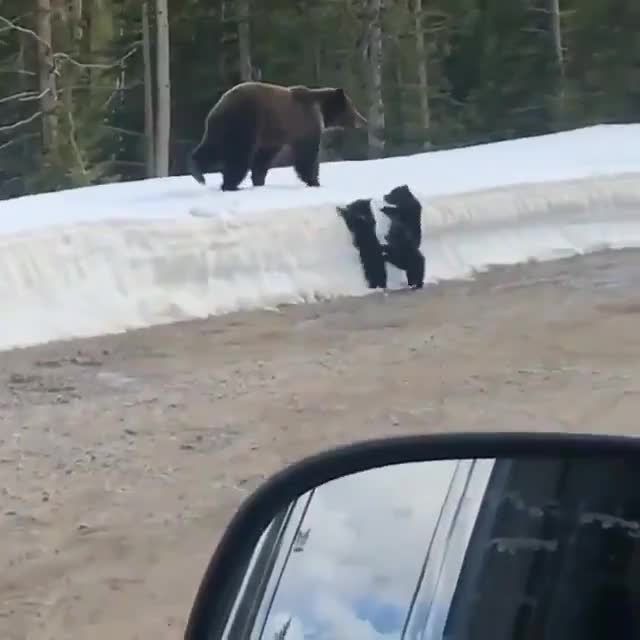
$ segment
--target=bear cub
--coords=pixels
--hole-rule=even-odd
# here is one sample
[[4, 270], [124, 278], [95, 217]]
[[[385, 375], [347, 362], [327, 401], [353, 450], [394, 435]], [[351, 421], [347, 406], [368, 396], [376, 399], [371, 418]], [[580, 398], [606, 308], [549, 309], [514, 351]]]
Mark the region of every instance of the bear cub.
[[351, 235], [353, 244], [359, 253], [360, 260], [368, 286], [373, 289], [387, 287], [387, 275], [383, 248], [376, 234], [376, 221], [371, 209], [371, 201], [367, 199], [357, 199], [345, 207], [337, 207], [338, 213], [343, 219]]
[[420, 249], [422, 239], [421, 220], [422, 207], [406, 184], [395, 188], [383, 197], [384, 205], [376, 212], [372, 206], [372, 199], [357, 199], [345, 207], [337, 207], [338, 212], [344, 221], [351, 234], [353, 243], [358, 252], [368, 286], [373, 289], [387, 287], [386, 262], [392, 264], [406, 273], [408, 284], [413, 289], [423, 288], [425, 268], [425, 259]]
[[425, 263], [424, 257], [420, 250], [422, 238], [421, 219], [422, 207], [406, 184], [395, 188], [383, 197], [386, 206], [381, 207], [381, 211], [389, 217], [391, 223], [382, 248], [385, 261], [406, 272], [408, 285], [413, 288], [422, 288], [424, 283]]
[[285, 147], [292, 152], [294, 169], [301, 180], [310, 187], [319, 187], [319, 155], [322, 130], [333, 128], [367, 128], [367, 122], [342, 88], [310, 88], [303, 86], [283, 86], [261, 82], [243, 82], [225, 92], [207, 115], [202, 139], [188, 158], [189, 171], [196, 181], [205, 185], [204, 173], [219, 170], [223, 175], [222, 190], [236, 190], [250, 170], [253, 186], [263, 186], [268, 172], [279, 153]]

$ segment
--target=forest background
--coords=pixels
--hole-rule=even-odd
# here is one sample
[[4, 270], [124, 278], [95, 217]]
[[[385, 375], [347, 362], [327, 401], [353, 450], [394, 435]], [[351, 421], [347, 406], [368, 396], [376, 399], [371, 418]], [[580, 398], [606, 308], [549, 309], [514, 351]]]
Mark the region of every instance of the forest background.
[[370, 132], [330, 132], [323, 138], [323, 160], [359, 159], [406, 154], [553, 132], [592, 124], [637, 121], [640, 110], [640, 2], [617, 0], [2, 0], [0, 7], [0, 199], [91, 184], [186, 173], [185, 155], [200, 139], [206, 113], [223, 92], [241, 80], [344, 87], [370, 122]]

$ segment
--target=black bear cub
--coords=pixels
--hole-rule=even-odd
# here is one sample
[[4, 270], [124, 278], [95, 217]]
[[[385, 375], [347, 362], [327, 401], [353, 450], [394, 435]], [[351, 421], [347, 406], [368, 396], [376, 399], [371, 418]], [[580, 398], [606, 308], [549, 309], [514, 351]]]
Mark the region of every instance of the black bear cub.
[[[384, 204], [379, 211], [387, 220], [376, 220], [371, 199], [358, 199], [346, 206], [337, 208], [351, 234], [353, 243], [357, 250], [369, 288], [386, 288], [387, 284], [386, 262], [406, 272], [408, 284], [411, 288], [418, 289], [423, 287], [425, 270], [425, 260], [420, 248], [422, 238], [421, 223], [422, 206], [405, 184], [395, 188], [383, 197]], [[387, 228], [381, 239], [378, 235], [378, 226]]]
[[369, 288], [387, 288], [387, 275], [383, 248], [376, 234], [376, 222], [371, 209], [371, 201], [367, 199], [357, 199], [345, 207], [337, 207], [339, 214], [343, 219], [352, 236], [353, 244], [359, 252], [360, 260]]
[[188, 159], [189, 172], [200, 184], [205, 184], [204, 173], [219, 170], [223, 176], [222, 190], [236, 190], [249, 171], [254, 186], [264, 186], [267, 173], [281, 150], [286, 147], [292, 152], [294, 169], [301, 180], [310, 187], [319, 186], [319, 153], [322, 130], [332, 128], [366, 128], [367, 122], [342, 88], [310, 88], [303, 86], [288, 87], [262, 82], [243, 82], [233, 87], [223, 94], [207, 115], [203, 137]]
[[411, 192], [406, 184], [395, 188], [383, 197], [386, 206], [381, 207], [381, 211], [389, 217], [391, 222], [386, 238], [386, 243], [382, 245], [383, 255], [386, 261], [406, 272], [408, 285], [413, 288], [422, 288], [424, 282], [425, 260], [420, 248], [422, 238], [421, 221], [422, 208], [419, 202]]

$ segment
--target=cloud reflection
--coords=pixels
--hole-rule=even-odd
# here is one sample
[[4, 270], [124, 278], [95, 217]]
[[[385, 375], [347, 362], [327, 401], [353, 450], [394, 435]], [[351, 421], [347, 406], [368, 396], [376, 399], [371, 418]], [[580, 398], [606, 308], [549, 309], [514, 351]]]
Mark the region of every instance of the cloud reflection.
[[[271, 608], [262, 639], [273, 640], [290, 618], [285, 640], [348, 638], [352, 640], [380, 640], [400, 637], [435, 529], [459, 462], [447, 460], [413, 463], [375, 469], [334, 480], [316, 490], [300, 528], [309, 535], [301, 551], [291, 553]], [[259, 629], [255, 629], [252, 638], [258, 638]]]

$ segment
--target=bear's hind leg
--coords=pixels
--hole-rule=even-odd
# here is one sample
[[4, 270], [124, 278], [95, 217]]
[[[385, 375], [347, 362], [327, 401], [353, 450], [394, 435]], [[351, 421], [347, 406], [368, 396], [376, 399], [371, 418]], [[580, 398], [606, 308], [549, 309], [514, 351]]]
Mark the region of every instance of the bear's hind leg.
[[205, 142], [197, 146], [187, 157], [187, 168], [192, 177], [200, 184], [205, 185], [206, 183], [204, 173], [209, 171], [214, 164], [216, 158], [214, 146]]
[[224, 151], [221, 171], [223, 178], [222, 191], [236, 191], [249, 171], [253, 158], [255, 148], [257, 132], [257, 122], [255, 110], [252, 104], [234, 114], [225, 123], [222, 147]]
[[199, 184], [203, 185], [207, 184], [202, 170], [198, 166], [196, 162], [190, 156], [187, 160], [187, 167], [190, 174]]
[[293, 146], [294, 158], [294, 168], [298, 176], [307, 186], [314, 187], [319, 187], [319, 160], [320, 136], [316, 136], [299, 141]]
[[368, 278], [371, 288], [376, 288], [387, 289], [387, 273], [385, 261], [381, 253], [376, 253], [368, 259]]
[[408, 266], [408, 262], [405, 256], [398, 248], [388, 244], [382, 245], [382, 253], [384, 260], [402, 271], [407, 271]]
[[405, 272], [408, 286], [415, 289], [423, 288], [425, 269], [425, 259], [420, 250], [411, 246], [397, 247], [388, 245], [384, 245], [382, 249], [384, 260], [399, 269]]
[[375, 232], [371, 231], [371, 234], [363, 234], [363, 237], [358, 238], [358, 248], [363, 269], [369, 288], [373, 289], [378, 288], [387, 289], [387, 275], [386, 264], [382, 248], [375, 235]]
[[252, 142], [248, 140], [244, 140], [228, 150], [222, 169], [223, 182], [221, 187], [223, 191], [233, 191], [237, 190], [249, 171], [251, 162], [252, 152], [251, 146]]
[[424, 256], [419, 249], [416, 249], [410, 256], [407, 262], [407, 267], [406, 271], [408, 283], [409, 286], [415, 289], [421, 289], [424, 283], [425, 267], [425, 260]]
[[228, 151], [222, 167], [223, 182], [221, 187], [223, 191], [233, 191], [237, 190], [249, 171], [251, 161], [252, 151], [249, 140], [241, 144], [239, 143]]
[[280, 150], [280, 147], [270, 147], [257, 150], [254, 156], [251, 168], [251, 179], [254, 186], [264, 186], [267, 173], [271, 167], [271, 163], [277, 155]]
[[359, 249], [360, 258], [365, 278], [367, 282], [368, 288], [373, 289], [379, 288], [386, 289], [387, 285], [387, 275], [385, 263], [381, 256], [370, 254], [365, 250]]

